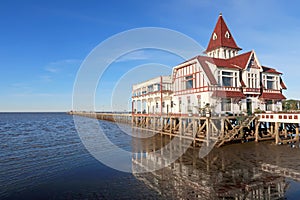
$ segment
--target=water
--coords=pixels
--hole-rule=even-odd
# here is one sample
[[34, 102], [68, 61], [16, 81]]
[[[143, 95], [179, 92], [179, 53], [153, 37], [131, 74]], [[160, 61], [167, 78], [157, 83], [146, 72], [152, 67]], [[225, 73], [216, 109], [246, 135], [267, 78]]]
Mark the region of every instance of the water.
[[[296, 173], [300, 171], [300, 150], [286, 146], [276, 146], [268, 142], [229, 145], [212, 151], [209, 155], [200, 160], [198, 149], [190, 149], [180, 158], [169, 166], [157, 171], [145, 173], [135, 173], [135, 169], [146, 167], [151, 163], [163, 163], [165, 158], [161, 155], [149, 153], [153, 150], [158, 150], [160, 146], [169, 143], [169, 138], [158, 135], [149, 139], [142, 139], [132, 138], [124, 133], [113, 123], [100, 121], [101, 126], [107, 128], [111, 134], [108, 135], [109, 139], [123, 149], [144, 152], [143, 158], [136, 158], [132, 164], [134, 173], [128, 173], [120, 172], [105, 166], [90, 155], [81, 142], [75, 129], [72, 116], [61, 113], [1, 113], [0, 118], [0, 199], [259, 199], [300, 199], [300, 176], [293, 174], [283, 176], [282, 170]], [[181, 145], [170, 147], [175, 149]]]
[[[105, 166], [92, 157], [83, 146], [75, 129], [72, 116], [61, 113], [13, 113], [9, 114], [3, 113], [0, 116], [0, 199], [141, 199], [143, 194], [153, 199], [159, 196], [138, 180], [132, 174], [119, 172]], [[117, 143], [130, 144], [131, 137], [125, 137], [123, 133], [116, 132], [112, 138]], [[114, 127], [111, 123], [102, 121], [103, 125]]]

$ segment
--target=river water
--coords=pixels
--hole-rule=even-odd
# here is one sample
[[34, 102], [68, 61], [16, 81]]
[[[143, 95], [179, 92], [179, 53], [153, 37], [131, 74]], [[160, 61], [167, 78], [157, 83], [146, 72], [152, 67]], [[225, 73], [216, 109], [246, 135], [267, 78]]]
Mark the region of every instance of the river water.
[[[300, 149], [292, 148], [287, 145], [276, 146], [269, 142], [237, 144], [230, 145], [215, 149], [203, 158], [199, 158], [199, 149], [188, 149], [185, 154], [166, 167], [152, 172], [142, 173], [137, 173], [140, 168], [147, 168], [149, 164], [163, 163], [165, 158], [161, 155], [152, 152], [171, 142], [170, 138], [159, 135], [146, 139], [141, 139], [129, 136], [120, 130], [116, 124], [104, 121], [99, 121], [100, 125], [107, 128], [109, 132], [107, 136], [111, 142], [127, 151], [142, 152], [142, 157], [132, 157], [132, 173], [121, 172], [108, 167], [97, 160], [85, 149], [75, 128], [72, 116], [62, 113], [0, 113], [0, 199], [300, 199], [300, 153]], [[174, 151], [180, 147], [173, 146]]]

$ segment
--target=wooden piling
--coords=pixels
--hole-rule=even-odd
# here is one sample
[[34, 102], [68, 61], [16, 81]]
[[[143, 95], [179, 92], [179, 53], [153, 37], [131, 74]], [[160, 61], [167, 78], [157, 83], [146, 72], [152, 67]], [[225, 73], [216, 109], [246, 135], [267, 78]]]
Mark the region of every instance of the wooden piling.
[[210, 143], [210, 131], [209, 122], [209, 118], [206, 118], [206, 123], [205, 121], [206, 127], [206, 141], [208, 147]]
[[279, 134], [279, 122], [275, 122], [275, 144], [279, 144], [279, 139], [280, 141]]

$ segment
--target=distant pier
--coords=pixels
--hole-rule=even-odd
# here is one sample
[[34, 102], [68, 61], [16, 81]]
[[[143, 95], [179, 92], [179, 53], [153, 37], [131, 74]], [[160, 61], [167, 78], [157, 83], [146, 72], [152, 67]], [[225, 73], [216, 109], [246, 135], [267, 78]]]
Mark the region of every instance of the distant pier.
[[299, 133], [300, 113], [263, 113], [250, 115], [224, 116], [212, 116], [208, 113], [201, 116], [160, 115], [139, 114], [123, 113], [102, 113], [75, 111], [70, 111], [68, 114], [87, 117], [114, 122], [131, 124], [133, 128], [147, 130], [171, 137], [177, 137], [187, 139], [191, 139], [193, 142], [193, 146], [206, 145], [213, 145], [220, 147], [225, 144], [240, 142], [241, 143], [252, 141], [260, 142], [258, 141], [273, 140], [277, 144], [299, 144]]

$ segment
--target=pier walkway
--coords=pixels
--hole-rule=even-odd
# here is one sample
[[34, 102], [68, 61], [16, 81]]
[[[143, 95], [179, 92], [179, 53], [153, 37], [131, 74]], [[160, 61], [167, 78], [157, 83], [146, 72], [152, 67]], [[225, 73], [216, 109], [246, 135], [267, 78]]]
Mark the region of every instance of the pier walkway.
[[300, 113], [264, 113], [246, 116], [245, 115], [233, 116], [213, 116], [209, 115], [195, 116], [169, 115], [156, 115], [142, 114], [120, 113], [102, 113], [88, 112], [70, 111], [69, 114], [76, 115], [115, 122], [131, 124], [133, 128], [152, 131], [164, 135], [171, 137], [176, 137], [193, 140], [193, 146], [202, 145], [210, 146], [212, 144], [219, 147], [225, 144], [236, 142], [241, 142], [273, 140], [278, 144], [294, 143], [299, 141], [299, 133]]

